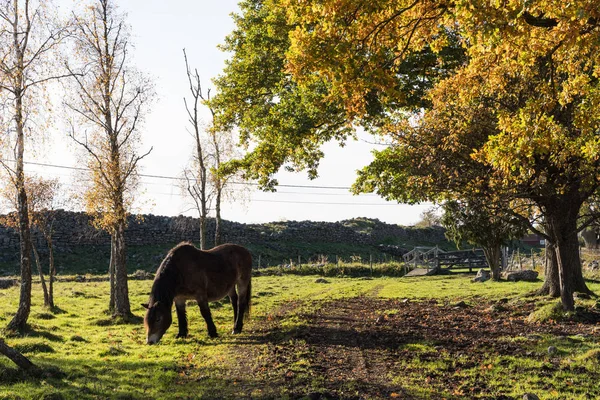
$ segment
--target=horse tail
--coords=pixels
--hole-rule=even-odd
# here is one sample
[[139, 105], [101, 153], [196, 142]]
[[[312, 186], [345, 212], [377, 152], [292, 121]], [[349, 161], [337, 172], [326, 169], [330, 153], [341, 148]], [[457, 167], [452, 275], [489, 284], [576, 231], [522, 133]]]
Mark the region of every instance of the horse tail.
[[250, 316], [251, 308], [251, 291], [252, 293], [251, 286], [252, 288], [251, 281], [251, 277], [249, 278], [246, 294], [246, 304], [247, 302], [246, 312], [244, 316], [244, 320], [248, 320]]

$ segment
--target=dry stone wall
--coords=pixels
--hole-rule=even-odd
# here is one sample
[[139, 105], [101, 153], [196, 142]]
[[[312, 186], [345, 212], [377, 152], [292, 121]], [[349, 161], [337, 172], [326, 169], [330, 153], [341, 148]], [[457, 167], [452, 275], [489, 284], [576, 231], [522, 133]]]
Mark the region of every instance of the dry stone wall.
[[[413, 242], [438, 242], [444, 240], [444, 230], [439, 227], [419, 229], [384, 223], [378, 220], [358, 218], [339, 222], [286, 221], [263, 224], [246, 224], [227, 221], [223, 221], [222, 234], [224, 242], [231, 242], [244, 245], [283, 241], [309, 243], [337, 243], [376, 245], [392, 240], [396, 242], [408, 241]], [[199, 224], [197, 218], [182, 216], [171, 217], [151, 215], [131, 216], [126, 234], [128, 244], [132, 246], [141, 245], [176, 244], [182, 241], [198, 242], [199, 234]], [[55, 217], [53, 238], [54, 245], [59, 252], [78, 246], [99, 245], [108, 245], [110, 241], [107, 233], [96, 229], [92, 226], [90, 217], [86, 213], [58, 210], [53, 212]], [[17, 255], [19, 244], [18, 232], [0, 224], [0, 261], [12, 259]], [[33, 231], [34, 240], [41, 249], [46, 245], [42, 235]], [[214, 237], [214, 220], [208, 219], [208, 238]]]

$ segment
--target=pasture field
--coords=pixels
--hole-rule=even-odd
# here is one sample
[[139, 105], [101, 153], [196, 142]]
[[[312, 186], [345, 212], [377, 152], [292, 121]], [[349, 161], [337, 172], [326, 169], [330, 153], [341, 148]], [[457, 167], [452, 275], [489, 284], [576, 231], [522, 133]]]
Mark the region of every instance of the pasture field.
[[[528, 295], [542, 283], [470, 283], [471, 276], [461, 275], [415, 278], [326, 278], [326, 283], [316, 283], [317, 276], [258, 276], [253, 279], [253, 312], [241, 335], [231, 336], [232, 310], [227, 300], [210, 305], [220, 336], [210, 340], [197, 307], [188, 306], [190, 337], [176, 340], [177, 319], [158, 345], [145, 345], [141, 303], [146, 302], [152, 281], [130, 281], [130, 296], [133, 312], [141, 318], [132, 324], [113, 324], [105, 312], [108, 302], [108, 282], [59, 282], [56, 286], [56, 310], [48, 311], [41, 306], [41, 292], [36, 284], [29, 331], [22, 336], [8, 336], [5, 340], [44, 369], [43, 377], [27, 378], [14, 368], [8, 359], [0, 357], [0, 399], [251, 399], [367, 399], [390, 398], [413, 399], [521, 399], [526, 392], [536, 393], [541, 399], [600, 399], [600, 328], [594, 300], [577, 300], [577, 305], [587, 308], [579, 314], [580, 322], [560, 321], [560, 314], [541, 324], [527, 320], [532, 311], [551, 308], [555, 300]], [[5, 326], [17, 307], [18, 287], [0, 291], [0, 326]], [[600, 293], [600, 284], [591, 282], [591, 288]]]

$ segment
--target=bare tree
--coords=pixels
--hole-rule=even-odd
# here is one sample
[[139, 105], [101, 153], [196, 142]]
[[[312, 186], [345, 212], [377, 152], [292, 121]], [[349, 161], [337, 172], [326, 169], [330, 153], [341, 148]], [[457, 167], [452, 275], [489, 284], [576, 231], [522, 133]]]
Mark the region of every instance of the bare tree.
[[[73, 74], [73, 83], [76, 89], [76, 95], [64, 103], [73, 116], [70, 137], [85, 150], [91, 174], [91, 185], [84, 196], [87, 211], [95, 217], [94, 222], [97, 227], [104, 229], [111, 235], [111, 301], [109, 305], [115, 317], [119, 316], [127, 318], [131, 315], [127, 279], [125, 231], [127, 226], [127, 218], [133, 202], [133, 195], [138, 183], [138, 164], [152, 149], [144, 153], [137, 152], [141, 137], [139, 127], [148, 111], [154, 95], [154, 89], [149, 79], [130, 65], [130, 33], [124, 14], [118, 13], [115, 0], [94, 0], [81, 16], [75, 16], [75, 46], [73, 59], [66, 62], [67, 70]], [[79, 121], [78, 130], [73, 121]]]
[[205, 146], [203, 144], [198, 109], [200, 104], [204, 99], [199, 75], [197, 70], [191, 71], [188, 62], [187, 55], [184, 48], [183, 51], [189, 85], [189, 89], [192, 97], [190, 105], [184, 96], [185, 107], [188, 114], [189, 122], [192, 127], [195, 144], [192, 166], [189, 170], [184, 171], [184, 175], [186, 179], [186, 190], [192, 198], [199, 214], [200, 226], [200, 234], [199, 241], [200, 249], [204, 250], [206, 247], [206, 227], [209, 208], [209, 204], [211, 200], [210, 188], [208, 184], [208, 172]]
[[[197, 69], [192, 72], [189, 65], [185, 48], [183, 51], [190, 91], [192, 98], [191, 105], [184, 97], [184, 102], [195, 143], [194, 153], [192, 159], [192, 167], [184, 171], [186, 192], [191, 197], [198, 212], [200, 221], [200, 248], [204, 249], [206, 245], [206, 222], [214, 201], [215, 219], [215, 228], [214, 245], [221, 244], [221, 205], [231, 191], [230, 183], [235, 178], [241, 180], [241, 174], [226, 172], [221, 167], [228, 161], [237, 156], [234, 134], [229, 131], [224, 132], [214, 129], [215, 111], [210, 102], [211, 98], [211, 92], [209, 88], [204, 95]], [[198, 113], [200, 104], [204, 106], [210, 111], [211, 119], [210, 124], [204, 124], [200, 121]]]
[[69, 73], [61, 73], [51, 64], [54, 54], [66, 36], [68, 24], [57, 24], [50, 14], [53, 9], [51, 2], [39, 0], [1, 0], [0, 5], [0, 80], [1, 95], [9, 98], [2, 103], [9, 106], [3, 109], [10, 115], [2, 120], [9, 123], [8, 131], [15, 138], [0, 141], [4, 145], [11, 143], [13, 148], [14, 165], [3, 164], [17, 190], [17, 207], [20, 241], [21, 285], [19, 307], [14, 317], [8, 324], [8, 330], [22, 330], [25, 326], [30, 312], [31, 302], [31, 258], [32, 250], [27, 196], [25, 188], [24, 159], [26, 141], [42, 132], [36, 132], [33, 121], [42, 108], [40, 98], [47, 83], [64, 77]]

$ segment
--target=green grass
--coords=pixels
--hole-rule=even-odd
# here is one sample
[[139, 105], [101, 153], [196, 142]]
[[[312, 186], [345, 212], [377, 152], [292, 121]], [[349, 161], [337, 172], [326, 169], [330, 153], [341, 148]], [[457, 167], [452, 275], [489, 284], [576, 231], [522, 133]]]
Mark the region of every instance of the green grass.
[[[188, 311], [191, 338], [175, 339], [176, 321], [157, 346], [146, 346], [143, 324], [107, 324], [108, 282], [81, 283], [59, 282], [56, 286], [56, 310], [52, 313], [42, 307], [39, 285], [35, 286], [29, 330], [22, 336], [6, 338], [7, 343], [21, 351], [47, 372], [43, 379], [28, 378], [15, 369], [8, 359], [0, 356], [0, 399], [121, 399], [238, 398], [252, 396], [256, 398], [284, 398], [293, 394], [289, 386], [302, 381], [308, 392], [321, 389], [325, 383], [318, 375], [311, 375], [308, 357], [314, 349], [301, 339], [291, 339], [287, 345], [280, 344], [303, 325], [303, 314], [314, 312], [331, 300], [364, 296], [393, 299], [435, 299], [447, 302], [462, 300], [468, 303], [505, 298], [509, 301], [521, 301], [523, 295], [539, 287], [540, 283], [487, 282], [473, 285], [469, 276], [451, 276], [416, 278], [400, 278], [384, 277], [368, 280], [328, 276], [329, 283], [315, 283], [316, 276], [279, 275], [254, 277], [252, 317], [247, 326], [254, 334], [230, 335], [232, 312], [226, 300], [211, 305], [220, 338], [210, 340], [197, 307], [190, 305]], [[479, 379], [492, 380], [499, 391], [516, 397], [526, 391], [537, 391], [545, 399], [583, 399], [586, 392], [597, 393], [597, 382], [590, 382], [582, 371], [600, 368], [600, 347], [597, 341], [565, 340], [549, 335], [531, 344], [531, 351], [541, 355], [550, 344], [558, 347], [558, 360], [553, 360], [552, 373], [546, 378], [534, 373], [549, 362], [546, 358], [522, 355], [513, 357], [490, 357], [477, 366], [461, 366], [461, 360], [441, 354], [435, 359], [420, 356], [432, 353], [431, 343], [414, 343], [404, 347], [413, 356], [401, 361], [403, 373], [390, 379], [408, 387], [416, 398], [437, 398], [440, 393], [426, 384], [423, 370], [432, 375], [453, 368], [454, 379], [464, 382], [464, 396], [468, 396], [467, 387]], [[130, 298], [134, 315], [143, 316], [141, 304], [147, 300], [152, 281], [129, 281]], [[17, 307], [18, 291], [16, 287], [0, 291], [0, 327], [7, 324]], [[279, 367], [272, 365], [269, 355], [274, 346], [282, 346], [282, 350], [294, 352], [294, 362]], [[273, 382], [277, 368], [284, 368], [292, 378], [275, 393], [261, 388], [263, 382]], [[268, 338], [260, 338], [260, 326], [277, 319], [279, 328]], [[252, 349], [253, 359], [239, 360], [238, 353]], [[450, 398], [461, 398], [461, 393], [445, 393]], [[591, 290], [600, 291], [600, 284], [591, 283]], [[576, 385], [581, 394], [568, 391]], [[348, 381], [348, 391], [354, 387]], [[517, 340], [512, 337], [498, 340]]]

